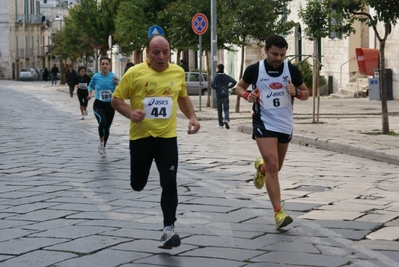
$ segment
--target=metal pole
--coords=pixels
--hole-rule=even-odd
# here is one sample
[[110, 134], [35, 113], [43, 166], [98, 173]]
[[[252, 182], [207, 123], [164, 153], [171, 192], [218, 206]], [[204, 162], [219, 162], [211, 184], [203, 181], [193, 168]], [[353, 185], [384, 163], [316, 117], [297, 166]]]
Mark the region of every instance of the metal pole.
[[199, 96], [199, 111], [201, 111], [201, 105], [202, 107], [201, 100], [202, 82], [202, 35], [199, 35], [199, 86], [198, 90]]
[[[211, 75], [210, 79], [211, 79], [215, 76], [217, 61], [217, 23], [216, 0], [211, 0]], [[217, 107], [217, 102], [215, 89], [211, 88], [211, 105], [212, 109]]]

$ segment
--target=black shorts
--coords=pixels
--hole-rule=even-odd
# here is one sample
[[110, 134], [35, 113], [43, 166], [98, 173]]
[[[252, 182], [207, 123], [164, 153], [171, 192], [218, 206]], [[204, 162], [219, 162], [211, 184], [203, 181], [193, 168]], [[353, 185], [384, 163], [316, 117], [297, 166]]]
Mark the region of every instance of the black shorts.
[[291, 134], [287, 134], [268, 130], [264, 125], [260, 117], [260, 115], [254, 113], [253, 118], [253, 133], [252, 137], [253, 139], [258, 138], [276, 138], [278, 139], [278, 143], [288, 143], [291, 141], [292, 137], [292, 132]]

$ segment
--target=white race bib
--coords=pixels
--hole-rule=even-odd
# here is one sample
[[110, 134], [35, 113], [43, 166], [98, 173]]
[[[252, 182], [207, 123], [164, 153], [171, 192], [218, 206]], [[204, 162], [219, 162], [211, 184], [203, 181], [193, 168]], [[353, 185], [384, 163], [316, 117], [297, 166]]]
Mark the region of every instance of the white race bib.
[[168, 97], [146, 97], [144, 100], [144, 109], [146, 113], [146, 118], [157, 119], [166, 119], [171, 117], [172, 113], [172, 108], [173, 104], [172, 102], [172, 98]]
[[99, 96], [100, 100], [105, 101], [110, 100], [112, 97], [112, 90], [102, 90], [99, 92]]
[[87, 88], [87, 83], [79, 83], [78, 86], [79, 89], [87, 89], [88, 87]]
[[275, 90], [270, 90], [267, 94], [265, 93], [261, 93], [261, 100], [264, 108], [267, 109], [283, 108], [289, 104], [290, 99], [289, 95], [286, 90], [284, 86], [283, 88]]

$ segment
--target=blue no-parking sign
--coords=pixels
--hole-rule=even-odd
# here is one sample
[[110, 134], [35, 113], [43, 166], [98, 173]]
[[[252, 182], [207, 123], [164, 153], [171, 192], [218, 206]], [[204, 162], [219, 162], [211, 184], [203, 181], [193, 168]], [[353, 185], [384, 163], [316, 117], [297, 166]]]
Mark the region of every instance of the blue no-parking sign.
[[201, 13], [197, 13], [192, 19], [192, 28], [194, 32], [198, 35], [201, 35], [205, 33], [208, 27], [208, 21], [207, 17], [203, 14]]

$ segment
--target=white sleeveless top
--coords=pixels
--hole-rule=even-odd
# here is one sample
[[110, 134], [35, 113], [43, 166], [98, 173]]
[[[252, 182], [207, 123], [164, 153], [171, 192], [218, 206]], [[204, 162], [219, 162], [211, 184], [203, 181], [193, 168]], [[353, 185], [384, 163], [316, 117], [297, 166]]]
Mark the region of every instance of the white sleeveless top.
[[267, 130], [273, 131], [286, 134], [292, 134], [293, 128], [293, 107], [291, 97], [286, 91], [287, 81], [292, 79], [289, 71], [288, 62], [283, 62], [284, 66], [282, 74], [278, 77], [272, 77], [267, 74], [263, 60], [259, 62], [259, 68], [258, 79], [256, 83], [260, 93], [260, 111], [261, 119]]

